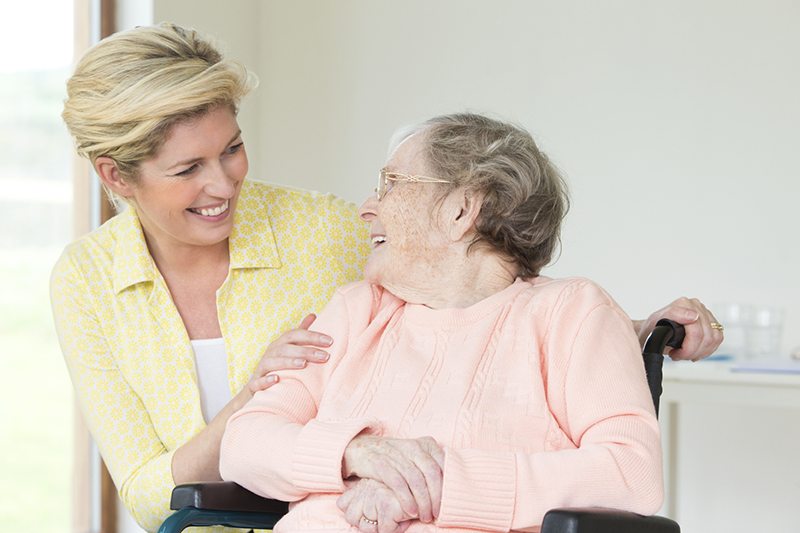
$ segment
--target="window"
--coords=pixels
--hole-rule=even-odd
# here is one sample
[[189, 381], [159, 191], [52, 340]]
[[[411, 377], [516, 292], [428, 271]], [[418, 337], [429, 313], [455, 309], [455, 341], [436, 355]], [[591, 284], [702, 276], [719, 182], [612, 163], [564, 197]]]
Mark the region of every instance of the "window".
[[73, 4], [62, 0], [42, 0], [38, 2], [21, 2], [5, 5], [0, 43], [6, 52], [0, 60], [0, 234], [0, 452], [0, 522], [3, 532], [47, 531], [55, 533], [72, 531], [73, 392], [54, 332], [48, 293], [49, 273], [63, 246], [73, 238], [72, 205], [72, 145], [60, 115], [73, 54]]

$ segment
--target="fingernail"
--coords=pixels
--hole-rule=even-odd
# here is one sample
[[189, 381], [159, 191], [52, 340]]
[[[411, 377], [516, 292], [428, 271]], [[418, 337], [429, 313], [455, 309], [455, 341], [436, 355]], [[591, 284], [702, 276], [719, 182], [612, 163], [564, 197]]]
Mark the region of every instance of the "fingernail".
[[316, 353], [315, 351], [315, 356], [321, 361], [326, 361], [329, 359], [329, 355], [327, 352], [321, 351], [317, 351]]
[[696, 321], [699, 317], [699, 313], [697, 311], [689, 310], [691, 311], [687, 311], [686, 316], [688, 320], [692, 321]]
[[274, 383], [278, 381], [278, 379], [277, 375], [271, 374], [267, 376], [266, 379], [268, 383]]
[[295, 359], [293, 362], [294, 365], [300, 368], [301, 368], [305, 367], [306, 363], [307, 362], [303, 359]]
[[320, 338], [320, 342], [324, 343], [322, 344], [331, 345], [333, 341], [333, 339], [332, 338], [326, 335], [322, 335]]

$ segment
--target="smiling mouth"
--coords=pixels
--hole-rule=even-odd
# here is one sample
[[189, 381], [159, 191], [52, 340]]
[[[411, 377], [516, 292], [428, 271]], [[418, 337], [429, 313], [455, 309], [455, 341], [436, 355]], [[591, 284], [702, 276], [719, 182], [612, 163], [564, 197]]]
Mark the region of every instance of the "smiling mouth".
[[226, 200], [223, 205], [215, 208], [209, 209], [204, 209], [188, 208], [188, 210], [196, 214], [203, 216], [209, 217], [213, 216], [217, 216], [227, 211], [229, 207], [229, 200]]
[[382, 243], [386, 241], [386, 237], [384, 236], [376, 236], [371, 239], [372, 244], [377, 244]]

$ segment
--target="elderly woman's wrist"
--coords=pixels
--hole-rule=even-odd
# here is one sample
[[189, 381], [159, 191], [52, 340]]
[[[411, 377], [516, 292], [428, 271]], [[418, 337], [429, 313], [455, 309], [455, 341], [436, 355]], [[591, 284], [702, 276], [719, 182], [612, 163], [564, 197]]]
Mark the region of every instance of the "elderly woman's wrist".
[[342, 459], [342, 479], [345, 480], [356, 475], [353, 466], [355, 459], [356, 449], [353, 444], [355, 440], [354, 438], [345, 448]]
[[375, 439], [375, 436], [362, 432], [355, 436], [348, 444], [345, 448], [342, 461], [342, 478], [347, 479], [351, 477], [359, 477], [358, 467], [359, 459], [365, 443], [369, 440]]
[[632, 320], [633, 328], [636, 335], [639, 340], [641, 346], [644, 342], [643, 335], [645, 332], [642, 330], [645, 328], [646, 320]]

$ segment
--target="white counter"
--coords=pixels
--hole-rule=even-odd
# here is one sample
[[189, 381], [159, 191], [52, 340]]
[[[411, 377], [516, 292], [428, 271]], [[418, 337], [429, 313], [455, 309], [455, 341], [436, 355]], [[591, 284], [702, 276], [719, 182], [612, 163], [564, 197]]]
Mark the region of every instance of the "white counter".
[[661, 411], [661, 425], [663, 436], [667, 497], [661, 513], [678, 521], [684, 533], [698, 533], [750, 531], [800, 532], [800, 431], [800, 374], [733, 372], [733, 364], [710, 362], [688, 363], [669, 363], [665, 365]]

